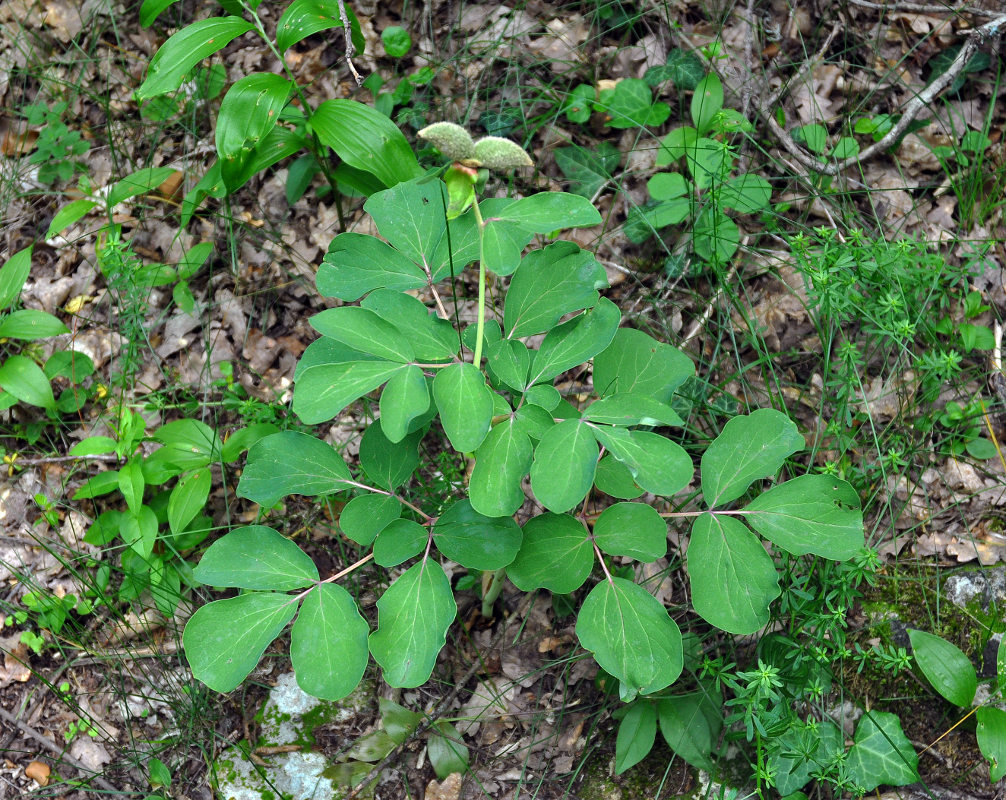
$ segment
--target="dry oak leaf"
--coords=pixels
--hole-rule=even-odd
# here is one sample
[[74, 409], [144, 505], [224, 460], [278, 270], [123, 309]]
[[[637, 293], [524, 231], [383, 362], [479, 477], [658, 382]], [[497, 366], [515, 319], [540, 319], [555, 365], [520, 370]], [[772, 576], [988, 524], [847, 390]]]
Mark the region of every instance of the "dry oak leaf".
[[432, 779], [428, 784], [425, 795], [426, 800], [459, 800], [462, 786], [462, 777], [461, 773], [453, 773], [443, 780], [443, 782], [438, 782]]

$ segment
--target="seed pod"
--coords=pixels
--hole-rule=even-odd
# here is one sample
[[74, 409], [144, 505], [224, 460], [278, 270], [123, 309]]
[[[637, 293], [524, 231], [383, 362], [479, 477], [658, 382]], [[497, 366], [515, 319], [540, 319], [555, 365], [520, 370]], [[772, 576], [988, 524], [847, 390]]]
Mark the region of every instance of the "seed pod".
[[533, 166], [533, 162], [528, 153], [513, 141], [500, 137], [488, 136], [479, 140], [474, 146], [474, 156], [485, 167], [495, 170], [501, 170], [519, 167]]
[[472, 158], [475, 153], [475, 145], [469, 133], [462, 127], [454, 123], [444, 121], [431, 124], [418, 132], [418, 136], [428, 141], [436, 147], [444, 156], [453, 161], [461, 161]]

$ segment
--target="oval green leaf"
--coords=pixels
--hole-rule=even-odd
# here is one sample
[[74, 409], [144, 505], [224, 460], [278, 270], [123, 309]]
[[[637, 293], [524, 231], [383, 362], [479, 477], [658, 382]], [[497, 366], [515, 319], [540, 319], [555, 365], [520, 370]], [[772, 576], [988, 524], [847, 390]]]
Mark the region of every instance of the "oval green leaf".
[[536, 449], [530, 472], [532, 489], [539, 502], [551, 511], [561, 513], [571, 509], [585, 498], [593, 483], [599, 453], [596, 440], [589, 426], [578, 420], [564, 420], [546, 431]]
[[489, 432], [494, 408], [493, 395], [481, 371], [472, 364], [466, 362], [453, 364], [438, 371], [433, 383], [433, 394], [446, 435], [454, 449], [460, 452], [471, 452], [477, 449]]
[[589, 577], [593, 563], [593, 550], [586, 530], [582, 522], [569, 515], [546, 513], [528, 520], [523, 529], [523, 541], [517, 556], [507, 568], [507, 576], [522, 591], [544, 588], [557, 594], [567, 594], [579, 588]]
[[12, 355], [0, 367], [0, 388], [28, 405], [54, 410], [56, 405], [50, 384], [42, 369], [29, 358], [21, 355]]
[[605, 509], [594, 523], [594, 539], [599, 548], [606, 553], [613, 556], [627, 556], [643, 562], [651, 562], [663, 557], [667, 550], [667, 524], [655, 509], [648, 505], [641, 503], [622, 502], [613, 505]]
[[452, 504], [438, 519], [433, 530], [434, 543], [445, 556], [470, 569], [493, 570], [503, 568], [511, 563], [521, 547], [522, 537], [521, 529], [511, 517], [487, 517], [474, 510], [469, 500], [465, 499]]
[[245, 589], [286, 591], [305, 587], [319, 580], [318, 570], [311, 558], [292, 541], [267, 526], [253, 525], [235, 529], [212, 544], [206, 551], [192, 575], [203, 584], [219, 587], [233, 587]]
[[330, 494], [349, 487], [352, 480], [349, 469], [337, 451], [325, 442], [309, 435], [291, 431], [269, 435], [255, 443], [249, 452], [247, 465], [238, 484], [237, 494], [269, 508], [289, 493], [310, 496]]
[[400, 501], [388, 495], [372, 493], [357, 496], [348, 502], [339, 516], [339, 525], [345, 535], [362, 546], [368, 546], [375, 540], [382, 529], [400, 517], [402, 509]]
[[354, 690], [362, 678], [369, 661], [368, 639], [369, 627], [366, 621], [360, 614], [354, 599], [343, 587], [335, 584], [321, 584], [306, 595], [291, 631], [290, 655], [297, 682], [301, 689], [312, 696], [331, 701], [344, 698]]
[[941, 637], [916, 629], [909, 629], [908, 633], [916, 663], [934, 689], [948, 701], [961, 708], [968, 708], [972, 705], [977, 688], [977, 677], [974, 667], [966, 655], [957, 647]]

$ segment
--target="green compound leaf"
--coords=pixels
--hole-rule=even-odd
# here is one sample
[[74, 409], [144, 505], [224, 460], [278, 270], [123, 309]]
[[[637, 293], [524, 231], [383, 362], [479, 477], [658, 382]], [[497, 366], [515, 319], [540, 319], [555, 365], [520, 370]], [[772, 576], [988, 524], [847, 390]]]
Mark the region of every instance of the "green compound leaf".
[[760, 534], [784, 550], [794, 555], [813, 554], [839, 561], [849, 559], [864, 546], [864, 529], [859, 497], [854, 488], [846, 482], [829, 475], [803, 475], [772, 488], [760, 495], [744, 509], [746, 522]]
[[267, 436], [254, 444], [249, 451], [247, 465], [240, 479], [237, 490], [238, 496], [247, 498], [265, 507], [272, 507], [283, 497], [290, 494], [313, 496], [329, 494], [348, 488], [352, 480], [349, 469], [337, 451], [325, 442], [309, 435], [291, 431], [286, 431]]
[[185, 77], [200, 61], [225, 47], [230, 41], [254, 28], [252, 23], [235, 16], [226, 16], [201, 20], [193, 23], [170, 37], [158, 50], [150, 61], [147, 78], [134, 94], [137, 102], [177, 90]]
[[380, 425], [370, 425], [361, 438], [359, 458], [360, 464], [370, 481], [380, 488], [393, 492], [409, 479], [419, 464], [418, 445], [423, 435], [422, 431], [414, 432], [401, 441], [396, 443], [387, 438]]
[[953, 644], [938, 636], [916, 629], [908, 630], [914, 656], [920, 669], [934, 689], [948, 701], [961, 708], [969, 708], [973, 703], [977, 687], [977, 677], [974, 667], [966, 655]]
[[523, 536], [520, 528], [511, 517], [489, 517], [475, 511], [466, 498], [451, 505], [436, 521], [433, 531], [434, 544], [445, 556], [469, 569], [492, 570], [500, 569], [510, 564], [520, 550]]
[[706, 620], [722, 630], [736, 634], [751, 634], [763, 628], [769, 620], [769, 605], [781, 592], [774, 563], [759, 539], [742, 523], [732, 516], [704, 514], [695, 519], [686, 556], [694, 610]]
[[727, 422], [718, 436], [707, 448], [701, 459], [701, 485], [706, 505], [711, 508], [726, 504], [740, 497], [754, 481], [774, 475], [783, 465], [786, 458], [805, 447], [804, 439], [788, 416], [774, 409], [759, 409], [750, 414], [734, 417]]
[[290, 655], [298, 686], [309, 695], [330, 701], [344, 698], [354, 690], [362, 678], [369, 661], [368, 636], [369, 626], [358, 610], [355, 600], [343, 587], [335, 584], [321, 584], [306, 595], [291, 631]]
[[[343, 28], [338, 0], [294, 0], [283, 13], [277, 25], [276, 34], [276, 44], [281, 53], [302, 40], [320, 31], [336, 28]], [[366, 44], [357, 17], [347, 4], [345, 9], [350, 25], [350, 38], [357, 55], [364, 53]]]
[[318, 570], [311, 558], [292, 541], [267, 526], [253, 525], [235, 529], [212, 544], [207, 550], [193, 572], [193, 576], [204, 585], [219, 587], [233, 587], [252, 590], [265, 590], [286, 591], [305, 587], [320, 580]]
[[695, 222], [693, 233], [693, 244], [696, 254], [705, 261], [722, 263], [728, 260], [736, 253], [739, 243], [739, 231], [735, 222], [717, 208], [710, 206], [703, 210]]
[[0, 319], [0, 338], [16, 339], [30, 341], [69, 333], [69, 329], [58, 318], [46, 312], [33, 309], [23, 309], [11, 313]]
[[630, 705], [619, 725], [616, 741], [615, 758], [615, 773], [619, 775], [638, 763], [649, 754], [655, 741], [657, 725], [657, 708], [652, 702], [639, 701]]
[[557, 230], [578, 227], [588, 227], [600, 224], [601, 220], [600, 214], [589, 200], [577, 195], [561, 192], [541, 192], [513, 202], [495, 214], [494, 218], [508, 223], [528, 234], [547, 234]]
[[30, 272], [31, 265], [32, 247], [28, 247], [12, 255], [0, 268], [0, 311], [4, 310], [11, 306], [18, 297]]
[[351, 403], [382, 385], [398, 372], [407, 368], [404, 364], [381, 360], [362, 360], [314, 366], [305, 370], [297, 376], [294, 393], [293, 410], [305, 424], [317, 424], [332, 419]]
[[383, 237], [396, 249], [418, 265], [425, 265], [432, 274], [447, 256], [446, 223], [444, 212], [447, 203], [446, 188], [441, 180], [416, 179], [401, 183], [368, 199], [364, 207], [373, 219]]
[[609, 454], [602, 457], [597, 466], [595, 477], [595, 485], [598, 490], [613, 497], [626, 500], [634, 499], [645, 493], [635, 484], [631, 472], [626, 466]]
[[476, 450], [489, 432], [494, 409], [493, 393], [489, 388], [481, 371], [473, 365], [465, 362], [453, 364], [438, 371], [433, 383], [433, 395], [446, 434], [453, 448], [460, 452], [470, 452]]
[[918, 757], [903, 731], [897, 714], [872, 711], [864, 714], [857, 726], [854, 743], [848, 752], [846, 763], [852, 776], [861, 791], [871, 791], [881, 785], [903, 786], [919, 780]]
[[742, 213], [754, 213], [768, 207], [771, 196], [771, 185], [764, 178], [751, 174], [743, 174], [727, 180], [719, 189], [719, 203], [725, 207], [734, 209]]
[[310, 318], [310, 324], [320, 333], [363, 353], [391, 361], [408, 362], [415, 360], [415, 352], [408, 337], [396, 327], [373, 311], [362, 307], [350, 306], [326, 309]]
[[713, 765], [710, 757], [718, 735], [721, 712], [712, 698], [700, 692], [696, 692], [658, 700], [658, 711], [661, 734], [670, 748], [686, 762], [700, 769], [711, 769]]
[[386, 243], [372, 236], [346, 232], [334, 237], [319, 268], [316, 280], [318, 290], [322, 295], [348, 301], [354, 301], [373, 289], [386, 288], [397, 291], [419, 288], [426, 285], [427, 279], [421, 267]]
[[637, 484], [645, 490], [659, 495], [670, 496], [682, 489], [691, 481], [694, 470], [691, 459], [683, 448], [656, 433], [618, 428], [607, 428], [591, 425], [593, 432], [598, 441], [608, 449], [610, 453], [628, 468]]
[[593, 653], [599, 666], [621, 682], [620, 690], [623, 701], [627, 702], [639, 694], [649, 694], [670, 686], [680, 674], [683, 666], [683, 657], [680, 631], [663, 606], [643, 588], [622, 578], [612, 578], [602, 581], [593, 588], [582, 605], [576, 623], [576, 634], [582, 646]]
[[50, 384], [42, 369], [29, 358], [21, 355], [12, 355], [0, 367], [0, 388], [19, 400], [29, 405], [55, 410], [56, 405]]
[[402, 441], [409, 433], [414, 422], [425, 414], [430, 408], [430, 395], [429, 386], [421, 368], [415, 365], [410, 365], [391, 376], [381, 395], [379, 406], [381, 412], [380, 424], [388, 439], [393, 442]]
[[310, 126], [324, 145], [331, 147], [342, 160], [352, 167], [374, 175], [388, 187], [420, 176], [424, 174], [408, 142], [397, 126], [388, 118], [375, 109], [353, 100], [333, 99], [320, 104], [310, 119]]
[[528, 520], [523, 529], [523, 542], [517, 556], [507, 568], [507, 576], [522, 591], [544, 588], [557, 594], [567, 594], [579, 588], [589, 577], [593, 563], [593, 552], [587, 531], [582, 522], [569, 515], [546, 513]]
[[607, 347], [616, 333], [621, 316], [621, 312], [616, 305], [602, 296], [597, 304], [590, 310], [553, 328], [546, 336], [532, 363], [529, 381], [531, 385], [549, 380], [567, 370], [584, 363]]
[[221, 160], [223, 177], [230, 186], [240, 167], [236, 159], [254, 148], [276, 125], [293, 87], [289, 81], [278, 75], [270, 73], [258, 73], [245, 76], [233, 84], [222, 100], [216, 126], [215, 137], [216, 148]]
[[582, 419], [594, 422], [619, 426], [652, 425], [683, 426], [684, 422], [676, 412], [669, 406], [648, 395], [632, 393], [620, 393], [605, 397], [591, 404], [582, 414]]
[[379, 533], [373, 547], [374, 561], [379, 565], [385, 567], [394, 567], [423, 552], [429, 537], [429, 531], [418, 523], [412, 520], [401, 518], [392, 522]]
[[402, 292], [385, 289], [376, 289], [360, 302], [363, 307], [372, 311], [407, 335], [417, 359], [423, 362], [435, 362], [449, 361], [457, 355], [460, 346], [457, 332], [449, 321], [437, 317], [418, 299]]
[[168, 502], [167, 513], [170, 530], [175, 534], [180, 534], [205, 506], [211, 486], [212, 478], [209, 468], [202, 468], [182, 477], [171, 491]]
[[648, 395], [664, 403], [669, 402], [675, 389], [695, 373], [695, 366], [691, 359], [681, 351], [669, 345], [661, 343], [639, 330], [621, 327], [616, 333], [610, 345], [594, 359], [593, 381], [595, 390], [602, 396], [631, 393]]
[[1006, 712], [998, 708], [987, 706], [982, 706], [976, 711], [977, 727], [977, 742], [982, 753], [990, 762], [990, 778], [992, 783], [997, 782], [1006, 775]]
[[592, 307], [597, 303], [599, 296], [597, 289], [608, 286], [604, 270], [592, 254], [569, 242], [559, 242], [532, 252], [523, 260], [511, 279], [504, 306], [504, 327], [510, 340], [545, 332], [553, 328], [565, 314]]
[[370, 635], [369, 644], [371, 652], [384, 671], [384, 680], [393, 687], [412, 688], [422, 685], [430, 678], [438, 654], [445, 644], [446, 632], [456, 615], [457, 609], [450, 583], [440, 565], [427, 558], [414, 565], [397, 579], [377, 602], [379, 613], [379, 628]]
[[469, 494], [472, 505], [478, 512], [491, 517], [504, 517], [513, 515], [524, 503], [525, 497], [521, 484], [523, 477], [527, 475], [532, 463], [532, 446], [529, 436], [515, 418], [510, 417], [492, 428], [476, 452], [476, 459], [469, 483]]
[[197, 609], [186, 625], [183, 634], [183, 643], [187, 659], [194, 676], [215, 691], [225, 693], [234, 690], [258, 663], [265, 650], [293, 617], [297, 607], [293, 597], [275, 592], [252, 592], [228, 599], [211, 602]]
[[621, 160], [622, 153], [609, 142], [601, 141], [594, 150], [578, 146], [557, 148], [554, 153], [557, 166], [569, 182], [569, 191], [590, 200], [610, 181]]
[[646, 504], [623, 502], [614, 504], [603, 511], [594, 524], [594, 538], [598, 547], [608, 555], [617, 556], [627, 556], [643, 562], [652, 562], [664, 556], [667, 550], [667, 524], [655, 509]]
[[585, 498], [593, 483], [599, 453], [597, 443], [589, 426], [578, 420], [564, 420], [546, 431], [536, 449], [530, 472], [532, 489], [537, 500], [552, 512], [561, 513], [571, 509]]
[[401, 515], [402, 505], [396, 498], [380, 494], [372, 493], [357, 496], [348, 502], [340, 514], [339, 525], [345, 535], [362, 546], [370, 545], [382, 530]]

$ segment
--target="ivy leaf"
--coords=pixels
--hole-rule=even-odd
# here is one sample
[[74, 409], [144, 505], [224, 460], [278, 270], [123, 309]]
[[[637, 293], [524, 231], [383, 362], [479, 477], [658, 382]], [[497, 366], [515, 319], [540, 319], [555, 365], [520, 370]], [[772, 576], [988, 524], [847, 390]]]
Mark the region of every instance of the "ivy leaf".
[[593, 380], [595, 391], [604, 396], [620, 393], [628, 393], [649, 395], [664, 403], [668, 403], [676, 388], [695, 373], [695, 365], [689, 357], [674, 347], [657, 341], [643, 332], [632, 328], [619, 328], [610, 345], [593, 360]]
[[934, 689], [948, 701], [961, 708], [969, 708], [973, 703], [977, 687], [977, 677], [974, 667], [966, 655], [957, 647], [941, 637], [916, 629], [910, 629], [908, 633], [916, 663]]
[[283, 497], [289, 494], [312, 496], [330, 494], [348, 488], [352, 480], [349, 469], [337, 451], [325, 442], [309, 435], [291, 431], [285, 431], [268, 436], [255, 443], [249, 451], [247, 464], [238, 484], [237, 494], [265, 507], [272, 507]]
[[421, 267], [383, 241], [372, 236], [348, 232], [337, 234], [332, 240], [316, 276], [317, 289], [324, 296], [333, 297], [346, 301], [354, 301], [373, 289], [386, 288], [397, 291], [419, 288], [427, 284], [427, 278]]
[[583, 500], [592, 486], [599, 454], [597, 443], [590, 427], [579, 420], [564, 420], [547, 431], [536, 448], [530, 472], [532, 489], [537, 500], [551, 511], [558, 513], [568, 511]]
[[524, 525], [522, 545], [516, 557], [507, 568], [507, 576], [522, 591], [544, 588], [557, 594], [567, 594], [579, 588], [589, 577], [593, 563], [593, 550], [583, 523], [570, 515], [546, 513], [532, 518]]
[[237, 528], [216, 541], [206, 551], [193, 571], [194, 578], [207, 586], [263, 590], [287, 591], [302, 588], [319, 581], [319, 573], [312, 559], [292, 541], [267, 526], [255, 525]]
[[481, 371], [471, 363], [456, 363], [438, 371], [433, 383], [433, 394], [446, 435], [454, 449], [460, 452], [470, 452], [476, 450], [489, 432], [494, 409], [493, 393], [489, 388]]
[[547, 334], [533, 360], [529, 380], [530, 385], [550, 380], [561, 373], [585, 362], [606, 348], [613, 339], [622, 315], [617, 306], [606, 298], [602, 297], [592, 309], [551, 329]]
[[695, 611], [717, 628], [735, 634], [751, 634], [763, 628], [769, 620], [769, 605], [781, 592], [774, 563], [757, 537], [742, 523], [733, 517], [706, 513], [695, 519], [687, 554], [687, 565]]
[[369, 661], [368, 639], [369, 627], [366, 621], [360, 614], [354, 599], [342, 586], [328, 583], [317, 586], [306, 595], [291, 631], [290, 655], [297, 682], [301, 689], [311, 696], [331, 701], [344, 698], [354, 690], [362, 678]]
[[638, 763], [649, 754], [655, 741], [657, 725], [657, 709], [653, 703], [640, 701], [630, 705], [619, 725], [616, 741], [615, 754], [615, 773], [620, 774]]
[[591, 425], [596, 439], [609, 450], [612, 455], [628, 467], [636, 483], [644, 489], [658, 495], [671, 496], [686, 486], [691, 481], [694, 470], [691, 459], [683, 448], [666, 438], [655, 433], [621, 428], [609, 428]]
[[569, 191], [590, 200], [610, 181], [621, 160], [622, 153], [609, 142], [601, 141], [594, 150], [578, 146], [558, 148], [553, 152], [558, 168], [569, 181]]
[[288, 595], [271, 592], [251, 592], [232, 598], [211, 602], [197, 609], [186, 625], [183, 634], [183, 643], [187, 659], [194, 676], [215, 691], [223, 693], [230, 692], [238, 686], [258, 663], [265, 650], [293, 617], [297, 607], [296, 602]]
[[398, 372], [405, 369], [407, 365], [383, 360], [363, 360], [313, 366], [303, 371], [296, 379], [292, 409], [305, 424], [316, 424], [330, 420], [354, 401], [378, 388]]
[[744, 509], [747, 523], [759, 533], [784, 550], [794, 555], [813, 554], [839, 561], [849, 559], [864, 546], [864, 529], [859, 497], [851, 485], [832, 476], [815, 474], [801, 476], [769, 489], [754, 500]]
[[523, 477], [527, 475], [532, 463], [532, 446], [529, 437], [517, 420], [510, 417], [492, 428], [476, 452], [476, 462], [469, 481], [469, 494], [472, 505], [478, 512], [491, 517], [505, 517], [514, 514], [524, 503], [525, 497], [521, 484]]
[[398, 499], [383, 494], [369, 493], [355, 497], [346, 504], [339, 517], [339, 525], [345, 535], [362, 546], [368, 546], [374, 541], [382, 529], [401, 516], [402, 506]]
[[369, 636], [370, 651], [384, 671], [384, 680], [393, 687], [410, 688], [418, 687], [429, 680], [438, 655], [446, 640], [446, 632], [456, 616], [457, 608], [449, 581], [440, 565], [429, 559], [424, 559], [399, 576], [377, 602], [379, 617], [378, 629]]
[[788, 416], [774, 409], [759, 409], [748, 415], [737, 416], [730, 419], [704, 453], [701, 460], [701, 485], [706, 504], [711, 508], [726, 504], [740, 497], [754, 481], [774, 475], [783, 465], [786, 458], [805, 447], [804, 439]]
[[680, 631], [663, 606], [643, 588], [622, 578], [609, 578], [596, 585], [587, 596], [579, 612], [575, 630], [581, 645], [593, 653], [599, 666], [619, 680], [622, 700], [627, 703], [638, 694], [649, 694], [665, 688], [673, 683], [683, 670], [683, 655]]
[[594, 523], [594, 539], [599, 548], [606, 553], [613, 556], [627, 556], [643, 562], [651, 562], [663, 557], [667, 550], [667, 524], [654, 508], [642, 503], [621, 502], [613, 505], [605, 509]]
[[675, 48], [670, 51], [665, 65], [660, 65], [649, 68], [644, 76], [645, 82], [653, 88], [668, 80], [672, 81], [680, 91], [693, 91], [706, 73], [705, 67], [701, 59], [691, 51], [680, 48]]
[[853, 745], [848, 752], [846, 764], [859, 789], [868, 793], [880, 785], [902, 786], [919, 781], [918, 757], [903, 731], [897, 714], [871, 711], [864, 714], [858, 724]]
[[545, 332], [552, 329], [563, 315], [594, 306], [599, 298], [597, 289], [607, 286], [606, 273], [592, 254], [569, 242], [557, 242], [540, 250], [533, 251], [521, 263], [512, 277], [507, 293], [504, 310], [504, 326], [508, 338], [519, 338]]
[[173, 35], [161, 46], [150, 60], [147, 78], [134, 94], [137, 102], [177, 90], [185, 77], [200, 61], [225, 47], [233, 39], [253, 29], [252, 23], [235, 16], [225, 16], [200, 20], [184, 28]]
[[488, 570], [500, 569], [511, 563], [520, 549], [522, 540], [522, 530], [511, 517], [488, 517], [474, 510], [469, 500], [465, 499], [454, 503], [437, 519], [433, 531], [434, 542], [441, 553], [469, 569]]
[[606, 124], [615, 129], [656, 127], [666, 121], [670, 114], [670, 108], [666, 103], [653, 101], [651, 89], [643, 79], [627, 78], [619, 81], [613, 90], [603, 90], [600, 95], [598, 106], [610, 116]]

